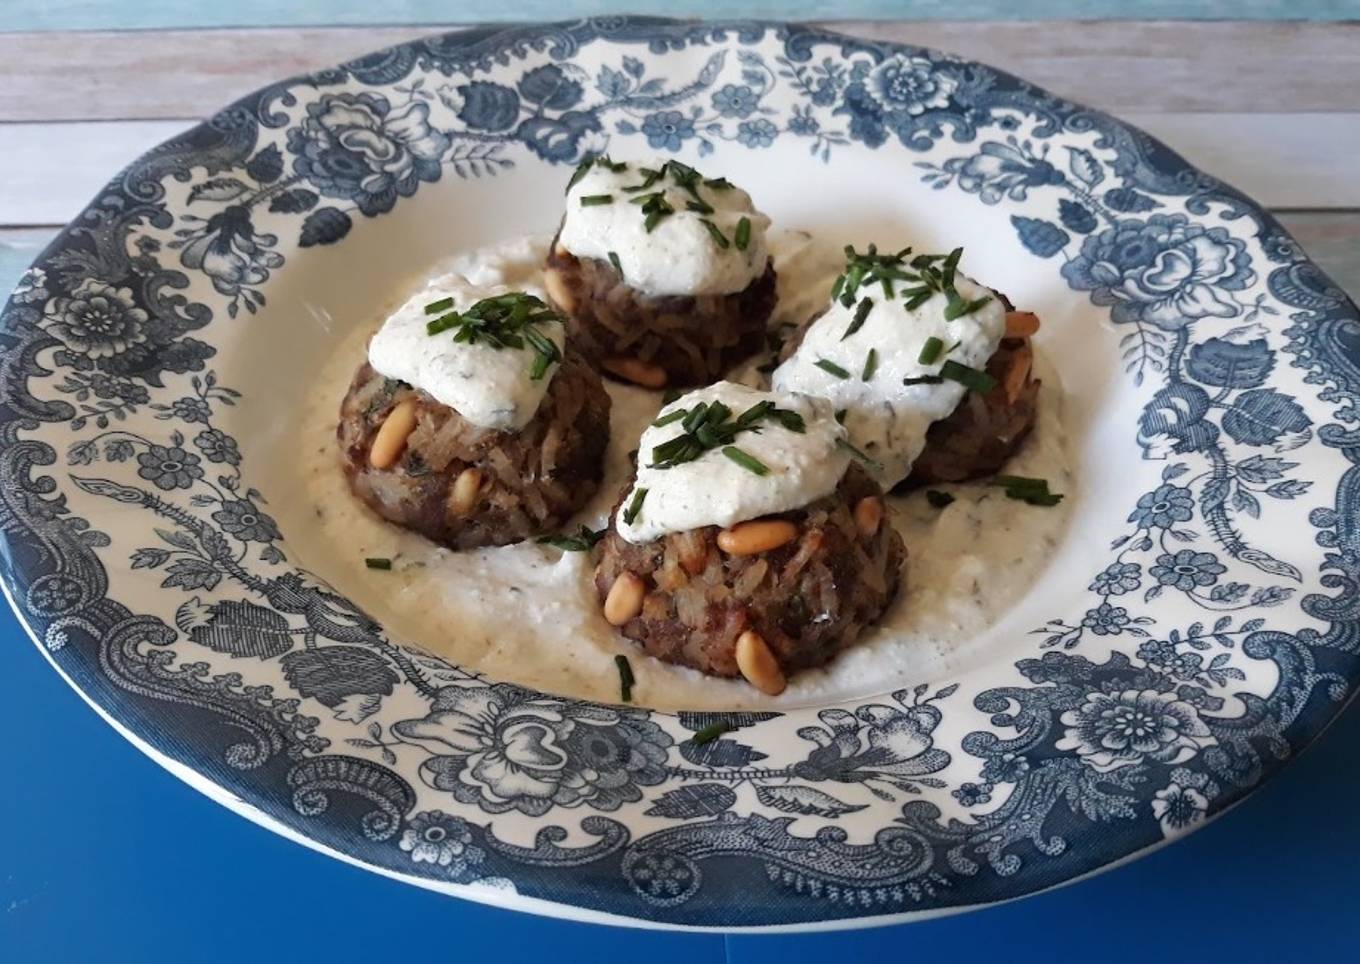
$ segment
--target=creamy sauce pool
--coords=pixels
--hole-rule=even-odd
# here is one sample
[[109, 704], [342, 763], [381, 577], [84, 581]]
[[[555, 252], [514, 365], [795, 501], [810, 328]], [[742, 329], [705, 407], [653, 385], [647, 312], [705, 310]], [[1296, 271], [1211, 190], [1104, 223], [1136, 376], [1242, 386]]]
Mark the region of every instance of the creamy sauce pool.
[[[335, 427], [341, 398], [381, 318], [424, 284], [423, 278], [339, 344], [317, 378], [299, 424], [305, 491], [317, 524], [289, 538], [299, 562], [316, 570], [384, 623], [393, 639], [413, 643], [487, 676], [561, 694], [607, 702], [618, 701], [619, 686], [614, 654], [627, 654], [635, 676], [634, 700], [660, 709], [792, 706], [864, 695], [947, 673], [964, 645], [999, 619], [1033, 585], [1066, 525], [1068, 502], [1044, 509], [1009, 500], [997, 489], [975, 484], [939, 486], [957, 497], [944, 511], [930, 507], [921, 493], [888, 499], [892, 522], [902, 534], [909, 552], [906, 580], [896, 602], [868, 637], [824, 668], [795, 675], [781, 697], [768, 698], [740, 680], [722, 680], [648, 658], [604, 622], [593, 589], [589, 554], [565, 553], [533, 543], [456, 554], [380, 519], [351, 495], [336, 460]], [[838, 244], [813, 243], [800, 232], [770, 232], [770, 252], [775, 260], [781, 301], [772, 323], [799, 324], [822, 306], [840, 263]], [[611, 435], [602, 490], [574, 521], [601, 528], [631, 473], [629, 453], [661, 407], [659, 394], [606, 381], [613, 402]], [[1072, 489], [1061, 417], [1061, 386], [1040, 354], [1036, 372], [1044, 379], [1037, 427], [1006, 471], [1049, 479], [1054, 492]], [[548, 238], [528, 238], [449, 259], [429, 274], [456, 273], [479, 285], [538, 286]], [[364, 557], [391, 557], [391, 572], [367, 570]], [[755, 363], [744, 367], [743, 381], [759, 378]]]

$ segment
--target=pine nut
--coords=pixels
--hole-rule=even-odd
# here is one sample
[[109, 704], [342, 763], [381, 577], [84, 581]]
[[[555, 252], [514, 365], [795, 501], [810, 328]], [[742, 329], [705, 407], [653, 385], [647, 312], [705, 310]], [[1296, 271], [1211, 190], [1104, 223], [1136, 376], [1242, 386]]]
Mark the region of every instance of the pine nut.
[[644, 362], [635, 358], [620, 357], [603, 359], [600, 363], [602, 368], [621, 379], [649, 389], [660, 389], [666, 386], [668, 378], [665, 370], [659, 366]]
[[798, 535], [798, 527], [788, 520], [767, 519], [744, 522], [720, 532], [717, 537], [718, 547], [730, 555], [744, 556], [770, 551], [793, 541]]
[[1010, 404], [1015, 404], [1028, 383], [1033, 361], [1032, 349], [1026, 343], [1014, 353], [1004, 377], [1004, 389], [1006, 397]]
[[786, 687], [786, 678], [774, 655], [762, 637], [752, 630], [747, 630], [738, 637], [735, 648], [735, 658], [740, 672], [747, 681], [764, 693], [772, 696], [780, 694]]
[[369, 463], [372, 468], [381, 470], [389, 468], [396, 463], [405, 445], [407, 439], [416, 426], [416, 402], [414, 398], [407, 398], [392, 409], [378, 431], [370, 448]]
[[466, 514], [474, 508], [482, 486], [483, 478], [483, 473], [477, 468], [470, 467], [463, 470], [456, 479], [453, 486], [451, 503], [453, 510], [460, 514]]
[[546, 268], [543, 273], [543, 282], [546, 292], [553, 303], [566, 314], [570, 314], [574, 311], [575, 299], [561, 272], [554, 268]]
[[1038, 316], [1031, 312], [1011, 311], [1005, 316], [1005, 338], [1027, 338], [1036, 334], [1040, 326]]
[[854, 510], [854, 516], [857, 527], [863, 536], [867, 538], [872, 537], [876, 534], [881, 524], [884, 513], [883, 501], [878, 496], [866, 496], [857, 503]]
[[642, 609], [644, 598], [644, 584], [638, 576], [630, 572], [625, 571], [616, 578], [607, 595], [603, 607], [603, 613], [607, 622], [614, 626], [622, 626], [638, 615]]

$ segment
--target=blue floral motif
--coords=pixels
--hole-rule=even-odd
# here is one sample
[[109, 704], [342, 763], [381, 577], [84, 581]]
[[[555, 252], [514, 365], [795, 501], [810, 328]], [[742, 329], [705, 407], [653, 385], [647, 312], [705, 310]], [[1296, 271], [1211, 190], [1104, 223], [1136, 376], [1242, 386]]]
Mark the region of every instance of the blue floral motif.
[[749, 85], [726, 84], [714, 92], [711, 99], [713, 107], [722, 117], [745, 118], [755, 111], [758, 105], [758, 97], [754, 89]]
[[[213, 778], [280, 821], [393, 872], [469, 882], [493, 861], [525, 893], [663, 921], [728, 925], [750, 889], [775, 923], [929, 908], [1020, 893], [1196, 826], [1312, 736], [1353, 680], [1354, 538], [1354, 473], [1310, 508], [1321, 552], [1296, 603], [1312, 630], [1295, 636], [1267, 617], [1305, 582], [1300, 568], [1251, 544], [1276, 500], [1297, 500], [1325, 475], [1316, 466], [1354, 462], [1355, 371], [1343, 358], [1356, 314], [1259, 210], [1113, 122], [977, 66], [898, 46], [845, 40], [809, 29], [670, 25], [613, 17], [542, 31], [429, 39], [260, 93], [132, 168], [20, 282], [5, 313], [7, 418], [0, 511], [26, 617], [77, 678], [106, 673], [112, 694], [159, 694], [232, 721], [193, 735], [193, 751], [243, 775]], [[1121, 324], [1119, 351], [1136, 384], [1153, 379], [1133, 424], [1144, 456], [1161, 464], [1086, 585], [1089, 595], [985, 691], [920, 688], [817, 712], [664, 715], [566, 700], [488, 681], [389, 642], [372, 618], [284, 558], [279, 528], [242, 470], [242, 452], [216, 415], [237, 398], [204, 369], [216, 349], [195, 334], [259, 308], [298, 247], [341, 244], [361, 218], [381, 216], [441, 176], [490, 177], [529, 155], [560, 165], [603, 151], [768, 149], [784, 131], [816, 158], [898, 142], [919, 153], [922, 180], [1004, 209], [1025, 250]], [[105, 596], [108, 552], [179, 596], [163, 621]], [[75, 513], [96, 498], [147, 518], [145, 544], [125, 545]], [[496, 840], [496, 822], [525, 814], [543, 822], [534, 842]], [[109, 709], [147, 719], [141, 696], [115, 695]], [[715, 721], [730, 732], [701, 746], [689, 737]], [[51, 444], [57, 431], [73, 433], [61, 467]], [[730, 860], [734, 875], [702, 873], [709, 859]], [[1202, 620], [1164, 625], [1164, 614], [1190, 610]], [[158, 748], [180, 752], [162, 733], [142, 732]], [[568, 52], [591, 46], [589, 74]], [[789, 747], [794, 716], [805, 752]], [[965, 153], [942, 157], [945, 136]]]
[[1197, 588], [1213, 585], [1227, 569], [1219, 562], [1214, 554], [1186, 549], [1172, 554], [1163, 554], [1158, 556], [1156, 564], [1150, 568], [1149, 574], [1162, 585], [1189, 592]]
[[684, 140], [695, 137], [694, 122], [679, 111], [669, 110], [650, 114], [644, 120], [641, 128], [646, 137], [650, 147], [670, 151], [678, 151]]
[[1103, 602], [1083, 615], [1081, 625], [1097, 635], [1117, 635], [1122, 633], [1131, 620], [1127, 609]]
[[1115, 562], [1097, 575], [1089, 587], [1091, 591], [1103, 596], [1119, 595], [1135, 591], [1141, 584], [1141, 565], [1134, 563], [1125, 563]]
[[1152, 215], [1146, 221], [1130, 218], [1085, 239], [1078, 256], [1062, 266], [1062, 274], [1075, 289], [1089, 291], [1095, 304], [1111, 307], [1111, 319], [1117, 323], [1143, 322], [1174, 332], [1204, 317], [1230, 318], [1241, 312], [1233, 294], [1250, 286], [1256, 278], [1243, 242], [1221, 227], [1206, 228], [1190, 222], [1184, 214]]
[[485, 852], [472, 844], [472, 835], [466, 821], [438, 810], [412, 814], [398, 841], [399, 848], [409, 854], [414, 863], [430, 863], [455, 877], [461, 876], [471, 867], [481, 863], [485, 857]]
[[191, 488], [197, 480], [204, 476], [200, 458], [177, 445], [172, 446], [150, 445], [146, 451], [137, 456], [138, 476], [151, 482], [158, 488], [166, 491]]
[[1135, 523], [1141, 528], [1169, 529], [1194, 518], [1194, 494], [1187, 488], [1165, 482], [1155, 490], [1140, 497], [1135, 508], [1127, 520]]
[[1067, 727], [1056, 748], [1074, 750], [1084, 762], [1098, 771], [1105, 772], [1151, 760], [1164, 764], [1181, 764], [1214, 742], [1213, 735], [1193, 706], [1177, 698], [1176, 694], [1147, 690], [1126, 690], [1118, 693], [1090, 692], [1079, 708], [1062, 713], [1061, 722]]
[[755, 148], [768, 147], [772, 145], [778, 133], [778, 128], [771, 122], [763, 117], [743, 122], [738, 125], [738, 142], [749, 148]]
[[[370, 216], [390, 211], [398, 198], [412, 196], [420, 183], [439, 180], [442, 158], [449, 145], [449, 137], [429, 125], [429, 104], [418, 100], [396, 111], [382, 95], [363, 92], [324, 94], [308, 105], [303, 123], [288, 130], [287, 145], [294, 158], [294, 170], [324, 196], [353, 201], [363, 214]], [[464, 91], [469, 107], [476, 102], [474, 94]]]

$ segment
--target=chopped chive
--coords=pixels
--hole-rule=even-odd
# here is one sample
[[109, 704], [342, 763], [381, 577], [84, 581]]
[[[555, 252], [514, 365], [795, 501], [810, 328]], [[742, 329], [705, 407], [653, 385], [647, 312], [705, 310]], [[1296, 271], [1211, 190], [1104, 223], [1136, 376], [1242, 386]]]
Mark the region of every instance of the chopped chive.
[[933, 507], [937, 509], [942, 509], [956, 501], [955, 496], [948, 492], [934, 489], [930, 489], [925, 492], [928, 503]]
[[727, 446], [722, 449], [723, 454], [732, 461], [758, 476], [763, 476], [768, 474], [770, 470], [765, 464], [736, 446]]
[[818, 359], [813, 363], [817, 367], [837, 378], [842, 379], [847, 379], [851, 376], [847, 370], [835, 363], [825, 359]]
[[941, 384], [944, 380], [940, 375], [925, 375], [923, 376], [911, 376], [903, 379], [903, 385], [907, 386], [924, 385], [932, 385]]
[[909, 297], [903, 307], [908, 311], [912, 311], [920, 307], [928, 301], [933, 296], [933, 292], [929, 291], [925, 291]]
[[737, 249], [743, 251], [747, 249], [750, 238], [751, 224], [748, 217], [743, 216], [739, 220], [734, 233], [734, 242]]
[[940, 370], [941, 377], [954, 381], [979, 394], [988, 394], [995, 386], [997, 381], [985, 372], [970, 367], [950, 360], [946, 360]]
[[990, 484], [1013, 489], [1035, 490], [1044, 492], [1048, 491], [1048, 481], [1042, 478], [1018, 476], [1001, 474], [995, 476], [990, 480]]
[[617, 252], [611, 250], [608, 253], [608, 258], [616, 273], [622, 277], [624, 272]]
[[437, 315], [453, 307], [454, 301], [450, 296], [425, 305], [424, 310], [425, 314], [430, 315]]
[[667, 405], [679, 399], [684, 394], [683, 390], [676, 388], [670, 388], [663, 394], [662, 399], [663, 405]]
[[861, 375], [861, 381], [868, 382], [872, 380], [876, 371], [878, 362], [876, 349], [870, 348], [866, 356]]
[[846, 280], [846, 276], [842, 274], [836, 278], [830, 293], [829, 300], [836, 301], [839, 297]]
[[680, 408], [660, 417], [651, 423], [652, 427], [663, 427], [685, 418], [687, 414], [686, 409]]
[[924, 343], [918, 356], [918, 363], [925, 365], [934, 364], [939, 358], [944, 346], [942, 339], [931, 335]]
[[615, 200], [611, 194], [598, 194], [596, 195], [584, 195], [580, 197], [579, 202], [582, 207], [596, 206], [612, 204]]
[[952, 354], [962, 344], [961, 340], [957, 340], [945, 350], [945, 355]]
[[945, 320], [952, 320], [973, 313], [990, 301], [992, 296], [984, 296], [971, 302], [956, 296], [951, 298], [944, 312]]
[[689, 742], [695, 745], [701, 745], [709, 743], [726, 733], [733, 731], [735, 727], [730, 723], [725, 721], [718, 721], [705, 726], [696, 732]]
[[1023, 492], [1007, 489], [1004, 494], [1009, 498], [1025, 502], [1030, 505], [1050, 507], [1062, 502], [1064, 495], [1055, 493], [1035, 493]]
[[427, 335], [436, 335], [463, 323], [463, 317], [457, 313], [453, 312], [431, 320], [426, 323]]
[[730, 246], [730, 242], [717, 226], [708, 218], [699, 219], [720, 249], [726, 249]]
[[728, 190], [734, 186], [724, 177], [717, 177], [719, 178], [705, 179], [703, 182], [704, 185], [715, 190]]
[[845, 450], [854, 458], [872, 469], [876, 471], [881, 471], [883, 467], [882, 464], [872, 458], [849, 442], [844, 439], [838, 439], [836, 443], [837, 447]]
[[632, 703], [632, 688], [635, 683], [635, 679], [628, 658], [622, 654], [616, 654], [614, 659], [620, 678], [621, 702]]
[[647, 488], [636, 488], [633, 497], [623, 514], [623, 519], [626, 524], [630, 525], [634, 522], [641, 510], [644, 501], [648, 492]]
[[712, 214], [715, 210], [712, 206], [702, 201], [692, 200], [686, 203], [687, 210], [702, 214]]
[[842, 341], [856, 333], [864, 324], [873, 307], [874, 303], [872, 299], [866, 297], [860, 300], [857, 306], [851, 323], [841, 337]]
[[582, 179], [592, 166], [595, 160], [593, 157], [587, 157], [578, 164], [575, 169], [566, 186], [567, 193]]
[[574, 552], [581, 552], [588, 551], [601, 540], [606, 530], [591, 530], [586, 525], [581, 525], [576, 535], [547, 535], [539, 537], [536, 541], [541, 544], [550, 545], [563, 551]]
[[368, 569], [377, 570], [392, 570], [392, 559], [384, 557], [369, 557], [365, 559], [365, 564]]

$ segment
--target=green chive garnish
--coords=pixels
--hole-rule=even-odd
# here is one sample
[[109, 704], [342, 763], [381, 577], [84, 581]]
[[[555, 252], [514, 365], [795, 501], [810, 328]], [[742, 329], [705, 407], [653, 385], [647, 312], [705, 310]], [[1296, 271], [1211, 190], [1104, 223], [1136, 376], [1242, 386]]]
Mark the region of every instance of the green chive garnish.
[[940, 370], [941, 377], [954, 381], [979, 394], [987, 394], [995, 387], [996, 381], [987, 373], [950, 360], [946, 360]]
[[683, 390], [676, 388], [670, 388], [663, 394], [662, 399], [663, 405], [668, 405], [677, 400], [684, 394]]
[[917, 294], [908, 298], [904, 305], [905, 310], [912, 311], [920, 307], [933, 296], [933, 292], [928, 291]]
[[861, 375], [861, 381], [866, 382], [871, 381], [876, 371], [878, 362], [876, 349], [870, 348], [866, 356]]
[[720, 178], [706, 179], [703, 182], [704, 185], [715, 190], [728, 190], [734, 186], [724, 177], [718, 177]]
[[628, 506], [623, 513], [623, 518], [625, 523], [631, 525], [637, 517], [641, 510], [644, 501], [649, 490], [645, 488], [637, 488]]
[[660, 417], [651, 423], [652, 427], [663, 427], [685, 418], [687, 411], [683, 409], [677, 409], [665, 415]]
[[587, 157], [578, 164], [567, 184], [566, 191], [568, 192], [582, 179], [592, 166], [595, 160], [593, 157]]
[[930, 489], [925, 492], [928, 503], [933, 507], [937, 509], [942, 509], [956, 501], [955, 497], [951, 493], [939, 490]]
[[984, 296], [976, 300], [968, 301], [956, 296], [950, 299], [944, 313], [945, 320], [953, 320], [959, 317], [973, 313], [991, 300], [991, 296]]
[[710, 724], [698, 730], [690, 740], [693, 745], [702, 745], [711, 742], [720, 736], [736, 729], [733, 725], [725, 721], [719, 721]]
[[579, 202], [582, 207], [596, 206], [612, 204], [614, 200], [612, 194], [598, 194], [596, 195], [585, 195], [580, 197]]
[[852, 457], [876, 471], [881, 471], [883, 467], [882, 464], [868, 456], [868, 455], [844, 439], [838, 439], [836, 443], [837, 447], [846, 450]]
[[923, 376], [911, 376], [903, 379], [903, 384], [906, 386], [941, 384], [944, 380], [940, 375], [925, 375]]
[[837, 277], [830, 293], [830, 300], [833, 302], [839, 298], [847, 277], [843, 274]]
[[990, 479], [990, 484], [1004, 487], [1006, 497], [1038, 506], [1052, 506], [1058, 504], [1065, 496], [1050, 491], [1047, 480], [1021, 476], [999, 475]]
[[723, 234], [716, 224], [704, 217], [701, 222], [705, 227], [709, 234], [720, 249], [726, 249], [730, 246], [730, 242]]
[[735, 230], [734, 238], [734, 242], [737, 249], [743, 251], [747, 249], [750, 238], [751, 224], [748, 217], [743, 216], [739, 220]]
[[601, 540], [606, 530], [592, 530], [582, 524], [575, 535], [547, 535], [539, 537], [536, 541], [541, 544], [550, 545], [563, 551], [574, 552], [583, 552], [588, 551]]
[[863, 326], [873, 307], [873, 300], [866, 297], [861, 300], [857, 306], [851, 323], [846, 329], [841, 338], [842, 341], [853, 335]]
[[923, 365], [927, 365], [934, 364], [940, 356], [944, 346], [942, 339], [931, 335], [924, 343], [918, 356], [918, 362]]
[[608, 251], [608, 258], [616, 273], [622, 277], [624, 272], [617, 252], [613, 251]]
[[423, 308], [426, 315], [437, 315], [453, 307], [454, 302], [451, 297], [447, 297], [428, 304]]
[[392, 559], [384, 557], [369, 557], [364, 559], [366, 567], [373, 570], [392, 570]]
[[632, 703], [632, 690], [635, 680], [628, 658], [622, 654], [616, 654], [614, 659], [620, 678], [621, 702]]
[[813, 363], [817, 367], [837, 378], [842, 379], [847, 379], [851, 376], [847, 370], [835, 363], [825, 359], [818, 359]]
[[735, 446], [727, 446], [722, 449], [723, 454], [732, 461], [758, 476], [763, 476], [769, 474], [769, 468], [750, 454]]
[[705, 202], [697, 200], [692, 200], [686, 203], [687, 210], [702, 214], [713, 214], [715, 209], [710, 205]]

